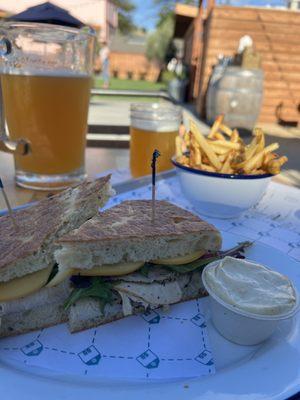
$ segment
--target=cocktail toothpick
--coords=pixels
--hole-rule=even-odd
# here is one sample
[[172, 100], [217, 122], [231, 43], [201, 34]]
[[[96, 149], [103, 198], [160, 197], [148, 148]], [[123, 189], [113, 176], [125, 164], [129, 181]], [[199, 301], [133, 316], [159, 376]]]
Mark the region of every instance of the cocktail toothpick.
[[5, 201], [8, 211], [10, 217], [15, 228], [16, 230], [18, 227], [18, 226], [14, 217], [13, 212], [13, 211], [9, 202], [8, 197], [4, 189], [3, 183], [0, 177], [0, 189], [3, 195], [3, 197]]
[[155, 149], [152, 156], [152, 161], [151, 165], [152, 171], [152, 215], [151, 220], [153, 224], [155, 221], [155, 209], [156, 203], [155, 205], [156, 189], [155, 185], [156, 183], [156, 164], [157, 158], [161, 155], [159, 151], [156, 149]]

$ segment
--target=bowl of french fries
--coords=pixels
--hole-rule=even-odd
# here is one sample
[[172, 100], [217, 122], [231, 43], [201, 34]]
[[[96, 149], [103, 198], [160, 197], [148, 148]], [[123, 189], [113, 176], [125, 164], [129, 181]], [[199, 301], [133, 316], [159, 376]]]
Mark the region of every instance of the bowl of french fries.
[[278, 142], [266, 145], [264, 132], [259, 128], [255, 128], [249, 143], [245, 143], [237, 129], [232, 129], [225, 125], [223, 121], [224, 117], [221, 115], [216, 119], [207, 136], [203, 135], [195, 122], [190, 120], [190, 129], [179, 134], [176, 138], [176, 155], [171, 159], [177, 171], [182, 191], [198, 211], [203, 214], [220, 218], [228, 218], [235, 217], [257, 204], [263, 195], [272, 177], [280, 172], [281, 166], [287, 162], [287, 157], [275, 153], [279, 147]]

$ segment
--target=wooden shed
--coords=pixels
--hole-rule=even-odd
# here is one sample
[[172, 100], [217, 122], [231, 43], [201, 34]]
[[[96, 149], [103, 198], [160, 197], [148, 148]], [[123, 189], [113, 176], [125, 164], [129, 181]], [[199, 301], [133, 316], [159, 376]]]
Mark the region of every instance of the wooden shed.
[[[205, 97], [209, 80], [213, 67], [216, 63], [218, 55], [232, 56], [236, 50], [240, 38], [244, 35], [249, 35], [253, 38], [256, 49], [262, 57], [262, 66], [265, 75], [264, 86], [264, 97], [259, 122], [277, 122], [280, 118], [287, 121], [300, 121], [299, 105], [300, 101], [300, 11], [251, 7], [215, 6], [209, 0], [207, 8], [199, 7], [196, 18], [190, 17], [190, 23], [182, 35], [185, 42], [185, 62], [190, 65], [191, 73], [191, 83], [189, 93], [190, 99], [195, 101], [198, 112], [203, 116], [205, 111]], [[184, 11], [178, 4], [176, 10], [176, 25], [180, 24], [180, 15]]]

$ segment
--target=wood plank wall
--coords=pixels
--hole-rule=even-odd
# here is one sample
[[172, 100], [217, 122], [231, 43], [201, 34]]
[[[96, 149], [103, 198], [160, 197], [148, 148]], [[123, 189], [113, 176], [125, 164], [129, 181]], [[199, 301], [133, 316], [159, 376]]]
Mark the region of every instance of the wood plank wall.
[[137, 53], [110, 52], [110, 74], [121, 79], [132, 79], [136, 80], [143, 79], [148, 80], [146, 81], [156, 82], [159, 76], [160, 72], [160, 68], [156, 63], [148, 61], [147, 57], [143, 54]]
[[201, 10], [197, 17], [193, 21], [190, 25], [184, 37], [185, 46], [184, 57], [184, 62], [189, 65], [189, 77], [188, 98], [190, 99], [197, 98], [199, 90], [199, 86], [201, 70], [202, 50], [203, 49], [202, 42], [199, 38], [201, 38], [203, 34], [204, 25], [203, 24], [204, 20], [202, 10]]
[[236, 51], [239, 39], [246, 34], [252, 37], [257, 50], [262, 55], [262, 65], [265, 75], [263, 105], [259, 120], [263, 122], [277, 122], [276, 109], [279, 104], [283, 103], [281, 116], [285, 120], [300, 121], [300, 115], [297, 109], [300, 102], [300, 12], [294, 11], [257, 8], [244, 8], [220, 6], [214, 8], [207, 19], [205, 28], [206, 32], [203, 47], [205, 58], [201, 70], [202, 80], [200, 84], [197, 106], [198, 111], [203, 114], [205, 94], [210, 74], [219, 54], [232, 55]]

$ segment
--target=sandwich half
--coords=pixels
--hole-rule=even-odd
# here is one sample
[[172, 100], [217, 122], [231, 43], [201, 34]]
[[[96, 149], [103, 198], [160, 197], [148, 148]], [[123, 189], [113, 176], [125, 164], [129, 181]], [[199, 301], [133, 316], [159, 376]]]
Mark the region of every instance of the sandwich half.
[[151, 220], [151, 201], [139, 200], [135, 201], [126, 201], [97, 215], [78, 228], [61, 237], [58, 241], [61, 247], [54, 252], [58, 267], [58, 272], [48, 284], [48, 287], [57, 287], [69, 277], [72, 290], [65, 304], [65, 309], [69, 313], [68, 318], [70, 331], [75, 332], [119, 319], [133, 314], [204, 296], [205, 291], [201, 281], [202, 266], [209, 256], [218, 251], [221, 246], [221, 236], [216, 228], [189, 212], [165, 201], [156, 201], [156, 218], [153, 224]]
[[67, 320], [68, 315], [63, 306], [71, 291], [68, 280], [48, 289], [45, 284], [51, 279], [56, 262], [54, 258], [54, 252], [58, 247], [57, 242], [61, 236], [78, 227], [98, 213], [98, 208], [103, 206], [111, 195], [110, 175], [91, 182], [86, 182], [43, 200], [31, 207], [13, 212], [17, 227], [16, 228], [9, 216], [0, 217], [0, 336], [7, 336], [21, 333], [56, 324]]

